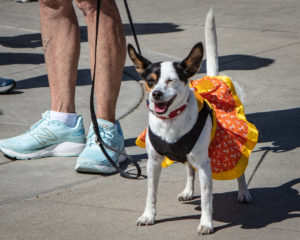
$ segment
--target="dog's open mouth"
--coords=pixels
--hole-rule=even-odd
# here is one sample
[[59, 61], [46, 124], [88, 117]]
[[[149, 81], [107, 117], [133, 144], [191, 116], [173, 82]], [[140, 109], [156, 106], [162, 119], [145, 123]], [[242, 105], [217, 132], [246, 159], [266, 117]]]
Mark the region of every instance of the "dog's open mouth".
[[154, 110], [156, 114], [162, 114], [166, 113], [169, 107], [174, 101], [177, 95], [174, 95], [169, 101], [163, 102], [155, 102], [154, 105]]

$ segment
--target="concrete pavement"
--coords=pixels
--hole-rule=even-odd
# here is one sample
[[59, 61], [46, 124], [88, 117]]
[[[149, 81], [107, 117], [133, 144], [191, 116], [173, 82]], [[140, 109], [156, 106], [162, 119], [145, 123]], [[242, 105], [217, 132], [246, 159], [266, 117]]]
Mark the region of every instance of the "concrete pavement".
[[[240, 205], [236, 202], [237, 186], [236, 181], [214, 181], [214, 223], [217, 231], [211, 236], [197, 236], [196, 230], [201, 212], [199, 208], [199, 198], [186, 203], [177, 203], [176, 196], [184, 188], [185, 168], [180, 164], [175, 164], [162, 171], [158, 194], [158, 211], [155, 225], [146, 227], [135, 227], [136, 219], [143, 213], [147, 184], [145, 178], [136, 181], [123, 179], [119, 175], [103, 176], [91, 174], [79, 174], [74, 171], [76, 158], [50, 158], [26, 161], [11, 161], [0, 154], [0, 240], [25, 239], [211, 239], [284, 239], [295, 240], [300, 238], [300, 163], [299, 159], [300, 149], [300, 96], [299, 78], [300, 74], [300, 21], [299, 16], [300, 2], [296, 0], [248, 1], [227, 0], [223, 1], [176, 0], [128, 1], [136, 26], [143, 54], [152, 61], [182, 59], [196, 42], [204, 40], [204, 22], [206, 13], [212, 5], [216, 17], [221, 73], [230, 76], [244, 88], [246, 93], [246, 111], [248, 119], [256, 124], [260, 131], [259, 141], [250, 159], [246, 174], [253, 202], [247, 205]], [[41, 113], [49, 109], [49, 93], [39, 31], [39, 11], [37, 2], [18, 4], [11, 0], [1, 0], [0, 5], [0, 76], [15, 79], [18, 87], [9, 95], [0, 95], [0, 139], [15, 136], [24, 132], [41, 117]], [[127, 58], [117, 110], [117, 116], [121, 121], [126, 139], [126, 151], [140, 161], [145, 176], [146, 172], [145, 164], [147, 157], [144, 150], [134, 146], [134, 139], [147, 125], [147, 111], [144, 104], [145, 96], [140, 80], [134, 71], [131, 63]], [[77, 11], [81, 28], [81, 51], [76, 98], [77, 112], [83, 115], [86, 130], [90, 123], [88, 100], [90, 88], [88, 49], [85, 26], [82, 15]], [[128, 42], [133, 42], [123, 3], [117, 0], [120, 9]], [[198, 75], [203, 77], [205, 70], [205, 61]]]

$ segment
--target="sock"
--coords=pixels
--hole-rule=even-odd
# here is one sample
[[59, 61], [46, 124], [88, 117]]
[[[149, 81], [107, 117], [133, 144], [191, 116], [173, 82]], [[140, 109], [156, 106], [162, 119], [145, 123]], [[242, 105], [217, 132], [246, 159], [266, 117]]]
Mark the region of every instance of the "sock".
[[75, 126], [77, 122], [77, 113], [67, 113], [54, 111], [50, 111], [50, 120], [56, 120], [60, 121], [66, 125], [71, 128], [75, 127]]
[[97, 121], [98, 125], [102, 126], [103, 127], [113, 128], [114, 126], [117, 130], [117, 123], [110, 122], [110, 121], [99, 118], [97, 118]]

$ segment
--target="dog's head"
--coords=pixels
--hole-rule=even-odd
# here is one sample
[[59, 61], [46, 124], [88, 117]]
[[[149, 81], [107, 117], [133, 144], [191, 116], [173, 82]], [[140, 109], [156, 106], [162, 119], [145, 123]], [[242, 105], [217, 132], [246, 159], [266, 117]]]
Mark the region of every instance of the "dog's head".
[[189, 79], [199, 70], [203, 55], [203, 46], [201, 42], [196, 44], [185, 59], [180, 62], [164, 62], [152, 63], [144, 57], [137, 53], [135, 49], [132, 45], [128, 44], [128, 54], [135, 66], [137, 71], [145, 81], [145, 88], [149, 94], [148, 98], [149, 110], [158, 116], [168, 116], [170, 112], [174, 111], [188, 101], [189, 92]]

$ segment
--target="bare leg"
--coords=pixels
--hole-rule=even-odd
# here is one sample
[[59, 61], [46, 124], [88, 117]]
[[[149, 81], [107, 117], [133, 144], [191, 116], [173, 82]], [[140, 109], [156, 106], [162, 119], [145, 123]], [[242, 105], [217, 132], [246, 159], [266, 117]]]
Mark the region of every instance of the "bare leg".
[[243, 174], [237, 179], [238, 185], [238, 202], [243, 203], [248, 203], [252, 200], [251, 195], [247, 187], [244, 174]]
[[184, 201], [191, 200], [193, 197], [194, 191], [194, 187], [195, 171], [192, 167], [190, 163], [188, 162], [184, 165], [186, 165], [187, 173], [187, 180], [185, 188], [177, 197], [179, 201]]
[[[122, 78], [122, 74], [126, 55], [126, 44], [124, 31], [118, 10], [115, 1], [111, 0], [101, 0], [101, 6], [99, 32], [98, 39], [97, 56], [96, 77], [95, 88], [97, 100], [97, 118], [101, 118], [113, 122], [115, 121], [115, 112], [116, 104], [120, 88]], [[88, 37], [90, 52], [91, 69], [93, 70], [95, 56], [94, 55], [96, 18], [96, 8], [97, 0], [77, 0], [77, 6], [83, 11], [88, 28]]]
[[51, 110], [62, 112], [75, 113], [75, 105], [74, 101], [78, 62], [80, 50], [80, 44], [79, 29], [76, 15], [72, 4], [72, 0], [40, 0], [40, 16], [42, 39], [46, 64], [51, 95]]

